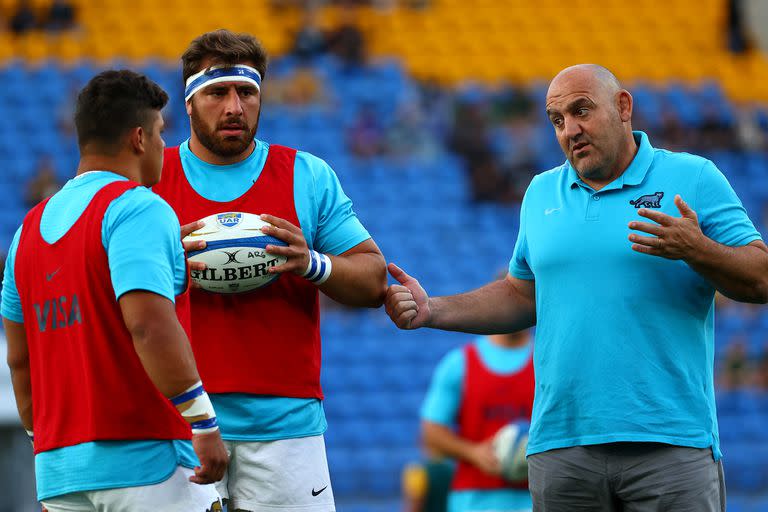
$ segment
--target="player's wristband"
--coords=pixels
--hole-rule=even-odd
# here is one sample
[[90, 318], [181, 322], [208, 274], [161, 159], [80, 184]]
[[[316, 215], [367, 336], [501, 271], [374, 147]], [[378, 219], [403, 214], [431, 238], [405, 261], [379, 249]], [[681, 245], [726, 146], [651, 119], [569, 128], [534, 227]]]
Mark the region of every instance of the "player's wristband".
[[32, 430], [25, 430], [29, 438], [30, 442], [33, 446], [34, 448], [34, 434]]
[[170, 399], [185, 420], [189, 422], [192, 429], [192, 434], [205, 434], [218, 430], [218, 425], [216, 415], [209, 397], [203, 388], [202, 382], [200, 380], [180, 395]]
[[306, 269], [303, 275], [304, 278], [317, 285], [324, 283], [331, 276], [332, 264], [330, 258], [326, 255], [313, 250], [309, 251], [310, 260]]

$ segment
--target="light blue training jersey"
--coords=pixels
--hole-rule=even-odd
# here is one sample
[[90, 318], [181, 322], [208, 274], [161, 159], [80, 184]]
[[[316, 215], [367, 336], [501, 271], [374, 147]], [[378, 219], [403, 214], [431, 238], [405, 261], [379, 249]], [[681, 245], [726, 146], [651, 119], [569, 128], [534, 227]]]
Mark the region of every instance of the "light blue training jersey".
[[[112, 202], [106, 211], [102, 226], [102, 241], [108, 255], [112, 286], [117, 298], [132, 290], [147, 290], [174, 301], [177, 294], [183, 292], [186, 284], [186, 273], [178, 220], [168, 204], [145, 187], [138, 187], [126, 192]], [[102, 441], [85, 443], [38, 453], [35, 458], [37, 490], [39, 500], [79, 491], [128, 487], [156, 484], [169, 478], [179, 465], [192, 468], [200, 464], [189, 441], [143, 441]], [[46, 242], [53, 243], [62, 237], [76, 222], [97, 192], [106, 185], [126, 178], [110, 172], [92, 172], [68, 181], [62, 189], [49, 200], [41, 219], [41, 235]], [[14, 264], [22, 227], [16, 230], [5, 265], [0, 314], [12, 321], [23, 323], [24, 319], [14, 276]]]
[[[451, 351], [442, 358], [435, 370], [426, 396], [421, 409], [421, 419], [440, 424], [449, 428], [456, 428], [461, 401], [466, 365], [464, 348], [460, 347]], [[533, 507], [529, 491], [517, 489], [498, 489], [496, 490], [473, 490], [451, 491], [448, 500], [448, 512], [529, 510]], [[529, 360], [532, 344], [521, 347], [507, 348], [494, 344], [486, 337], [479, 337], [474, 342], [483, 363], [494, 372], [501, 374], [512, 374], [522, 369]]]
[[[298, 151], [295, 159], [294, 184], [294, 198], [297, 215], [308, 246], [313, 250], [337, 256], [371, 237], [352, 210], [352, 203], [343, 191], [335, 173], [326, 162], [306, 152]], [[229, 440], [260, 441], [303, 437], [322, 434], [326, 430], [327, 424], [320, 400], [236, 393], [209, 394], [216, 411], [223, 439]], [[261, 175], [270, 145], [257, 139], [253, 153], [243, 161], [235, 164], [219, 166], [204, 162], [190, 151], [188, 141], [180, 144], [179, 153], [186, 178], [194, 190], [203, 197], [212, 201], [225, 202], [233, 201], [244, 194]]]
[[519, 237], [508, 269], [513, 277], [536, 281], [537, 344], [535, 353], [536, 393], [528, 449], [528, 455], [564, 447], [625, 441], [654, 442], [701, 448], [711, 447], [715, 460], [721, 457], [713, 387], [714, 331], [714, 287], [685, 263], [632, 251], [628, 223], [633, 220], [652, 222], [636, 213], [642, 207], [681, 217], [673, 199], [678, 193], [698, 215], [699, 225], [706, 236], [725, 246], [742, 246], [761, 238], [725, 177], [710, 160], [697, 156], [654, 149], [643, 132], [633, 133], [639, 148], [626, 172], [598, 192], [582, 181], [568, 162], [533, 178], [522, 204]]

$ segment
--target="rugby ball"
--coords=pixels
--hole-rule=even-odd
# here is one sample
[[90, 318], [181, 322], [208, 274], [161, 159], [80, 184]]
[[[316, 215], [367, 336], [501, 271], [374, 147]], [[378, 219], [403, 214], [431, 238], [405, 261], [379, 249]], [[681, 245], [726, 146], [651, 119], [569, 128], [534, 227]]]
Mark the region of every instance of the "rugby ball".
[[206, 291], [225, 294], [249, 292], [267, 285], [279, 277], [279, 274], [270, 274], [267, 269], [285, 263], [286, 256], [267, 254], [265, 250], [266, 245], [287, 246], [282, 240], [264, 234], [261, 229], [269, 224], [260, 219], [258, 215], [241, 212], [222, 212], [201, 219], [205, 224], [202, 228], [186, 236], [183, 241], [188, 242], [204, 240], [207, 244], [204, 249], [188, 252], [189, 262], [203, 262], [208, 267], [204, 270], [192, 270], [190, 274], [193, 281]]
[[515, 421], [506, 425], [496, 433], [492, 441], [493, 450], [501, 466], [501, 476], [506, 480], [513, 483], [523, 483], [528, 481], [528, 468], [526, 456], [529, 428], [529, 423], [525, 421]]

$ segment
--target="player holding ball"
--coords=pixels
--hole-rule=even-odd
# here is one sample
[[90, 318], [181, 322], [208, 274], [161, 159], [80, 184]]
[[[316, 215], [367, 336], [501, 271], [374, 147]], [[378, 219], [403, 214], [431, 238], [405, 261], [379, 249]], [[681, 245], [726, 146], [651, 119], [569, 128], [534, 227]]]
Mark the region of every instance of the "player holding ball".
[[[271, 225], [262, 229], [263, 234], [283, 241], [287, 246], [267, 245], [267, 253], [284, 256], [287, 261], [268, 270], [281, 276], [267, 286], [244, 294], [220, 294], [192, 289], [192, 345], [217, 414], [221, 431], [232, 459], [228, 472], [217, 488], [229, 504], [229, 510], [327, 512], [335, 510], [323, 439], [326, 427], [320, 383], [319, 291], [348, 306], [380, 307], [386, 291], [385, 260], [373, 240], [357, 218], [332, 169], [324, 161], [310, 154], [255, 139], [261, 108], [261, 87], [265, 85], [267, 53], [252, 35], [220, 30], [196, 37], [182, 56], [186, 107], [191, 127], [190, 138], [179, 147], [166, 150], [161, 182], [153, 189], [173, 206], [186, 233], [202, 227], [196, 220], [226, 211], [258, 214]], [[187, 251], [202, 249], [203, 242], [186, 244]]]

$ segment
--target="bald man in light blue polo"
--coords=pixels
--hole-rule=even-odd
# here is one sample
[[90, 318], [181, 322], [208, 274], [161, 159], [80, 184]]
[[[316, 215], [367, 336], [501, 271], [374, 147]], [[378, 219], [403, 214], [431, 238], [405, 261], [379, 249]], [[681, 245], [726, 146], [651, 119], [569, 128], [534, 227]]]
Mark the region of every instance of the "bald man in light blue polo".
[[737, 301], [768, 303], [768, 250], [729, 184], [712, 162], [697, 156], [654, 149], [644, 133], [631, 131], [633, 99], [605, 67], [581, 64], [563, 70], [550, 82], [545, 109], [568, 161], [534, 178], [522, 202], [520, 231], [506, 278], [465, 294], [430, 298], [416, 280], [391, 263], [390, 272], [400, 283], [389, 287], [385, 308], [395, 324], [404, 329], [424, 327], [486, 334], [513, 331], [537, 325], [534, 359], [537, 384], [528, 450], [530, 487], [535, 511], [558, 512], [725, 511], [725, 496], [713, 387], [713, 341], [714, 295], [716, 290]]

